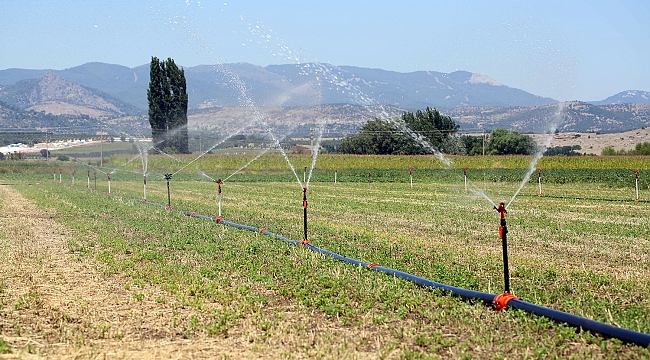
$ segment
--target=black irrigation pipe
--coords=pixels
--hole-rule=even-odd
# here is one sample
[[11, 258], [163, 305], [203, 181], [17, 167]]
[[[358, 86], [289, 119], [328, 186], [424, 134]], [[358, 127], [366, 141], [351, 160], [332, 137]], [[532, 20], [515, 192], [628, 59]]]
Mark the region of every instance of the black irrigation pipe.
[[[269, 231], [264, 228], [258, 228], [227, 221], [220, 216], [216, 218], [192, 212], [173, 209], [167, 205], [136, 199], [127, 199], [122, 195], [121, 199], [162, 207], [187, 216], [201, 218], [215, 223], [260, 233], [296, 245], [303, 246], [311, 250], [347, 263], [377, 271], [407, 280], [424, 287], [434, 289], [438, 289], [455, 296], [468, 299], [477, 299], [489, 303], [495, 303], [499, 295], [461, 288], [433, 281], [391, 268], [381, 266], [375, 263], [368, 263], [341, 255], [316, 246], [309, 243], [289, 239], [281, 235]], [[596, 333], [646, 347], [650, 347], [650, 334], [643, 333], [615, 326], [535, 304], [524, 301], [518, 298], [514, 298], [507, 301], [506, 306], [549, 318], [553, 320]]]

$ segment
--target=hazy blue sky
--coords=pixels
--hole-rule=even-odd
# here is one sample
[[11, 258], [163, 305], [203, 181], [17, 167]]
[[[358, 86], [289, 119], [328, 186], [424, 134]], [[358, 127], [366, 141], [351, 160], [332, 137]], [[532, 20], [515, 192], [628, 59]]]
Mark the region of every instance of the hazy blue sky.
[[129, 0], [95, 1], [67, 0], [2, 0], [0, 4], [0, 68], [63, 69], [97, 61], [133, 67], [149, 63], [151, 56], [163, 58], [171, 57], [184, 66], [233, 62], [246, 62], [262, 65], [317, 61], [406, 72], [421, 70], [448, 72], [464, 70], [487, 75], [506, 85], [560, 100], [599, 100], [624, 90], [650, 90], [650, 1], [551, 1], [381, 1], [330, 0], [326, 1], [213, 1], [179, 0], [137, 1]]

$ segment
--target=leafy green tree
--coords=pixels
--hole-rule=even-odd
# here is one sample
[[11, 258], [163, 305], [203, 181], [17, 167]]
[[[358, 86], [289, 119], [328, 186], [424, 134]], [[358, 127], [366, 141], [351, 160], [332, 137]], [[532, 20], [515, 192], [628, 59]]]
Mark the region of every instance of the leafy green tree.
[[641, 143], [637, 143], [634, 150], [630, 150], [629, 153], [631, 155], [650, 155], [650, 142], [645, 142]]
[[173, 148], [178, 153], [188, 153], [187, 111], [188, 107], [188, 97], [184, 69], [179, 69], [171, 57], [166, 61], [161, 61], [153, 56], [150, 65], [150, 82], [147, 94], [149, 105], [149, 119], [152, 130], [152, 135], [155, 147], [159, 149]]
[[446, 140], [453, 135], [459, 130], [460, 126], [453, 121], [450, 116], [442, 116], [438, 110], [427, 107], [424, 111], [419, 110], [414, 114], [410, 112], [403, 112], [402, 119], [409, 129], [415, 132], [421, 136], [434, 148], [446, 153], [451, 153], [450, 149], [445, 149]]
[[438, 111], [427, 107], [425, 111], [419, 111], [415, 113], [405, 112], [399, 120], [383, 120], [376, 118], [367, 122], [361, 129], [360, 133], [355, 136], [350, 136], [343, 139], [339, 151], [343, 153], [368, 154], [395, 154], [408, 155], [429, 153], [431, 148], [447, 153], [464, 154], [465, 150], [459, 140], [453, 136], [458, 131], [459, 127], [450, 117], [441, 115]]
[[617, 153], [615, 149], [611, 146], [607, 146], [601, 151], [601, 155], [604, 156], [612, 156], [617, 155]]
[[394, 121], [385, 120], [374, 118], [363, 125], [358, 135], [354, 136], [349, 136], [343, 139], [340, 148], [340, 153], [365, 154], [426, 154], [425, 150], [417, 144], [415, 140], [404, 132], [400, 125]]
[[533, 138], [527, 135], [514, 131], [509, 131], [505, 129], [495, 129], [490, 133], [486, 153], [493, 155], [505, 155], [516, 154], [529, 155], [535, 153], [537, 146]]
[[466, 150], [466, 154], [472, 156], [479, 155], [483, 155], [483, 137], [469, 136], [461, 136], [461, 141], [464, 146]]

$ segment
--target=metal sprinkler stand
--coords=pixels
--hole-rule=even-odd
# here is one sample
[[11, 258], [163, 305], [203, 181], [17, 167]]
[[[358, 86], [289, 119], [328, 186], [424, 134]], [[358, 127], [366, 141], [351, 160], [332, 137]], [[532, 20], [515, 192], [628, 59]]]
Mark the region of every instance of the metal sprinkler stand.
[[410, 190], [413, 190], [413, 168], [411, 167], [409, 168], [410, 176]]
[[465, 193], [469, 192], [468, 191], [467, 182], [467, 168], [463, 168], [464, 176]]
[[637, 202], [641, 201], [639, 199], [639, 170], [634, 170], [634, 171], [636, 178], [635, 182], [636, 192], [636, 197], [635, 201]]
[[538, 196], [541, 197], [543, 196], [542, 190], [541, 177], [541, 168], [537, 168], [538, 176], [539, 192]]
[[90, 172], [88, 169], [87, 174], [87, 188], [88, 190], [92, 189], [90, 187]]
[[307, 236], [307, 199], [306, 195], [307, 189], [306, 187], [303, 187], [303, 199], [304, 219], [304, 236], [303, 240], [298, 244], [301, 245], [308, 244], [310, 243]]
[[97, 183], [96, 185], [97, 179], [97, 173], [95, 170], [94, 175], [94, 190], [96, 193], [97, 189]]
[[508, 262], [507, 243], [507, 234], [508, 232], [505, 217], [507, 211], [505, 207], [505, 203], [501, 202], [498, 207], [494, 207], [500, 214], [501, 219], [500, 220], [499, 235], [502, 240], [503, 253], [504, 273], [504, 283], [505, 293], [510, 293], [509, 274]]
[[111, 196], [111, 194], [110, 177], [111, 173], [107, 173], [108, 185], [108, 195]]
[[146, 174], [143, 174], [143, 202], [146, 202]]
[[59, 184], [63, 183], [62, 182], [62, 168], [59, 168]]
[[168, 204], [166, 208], [167, 210], [172, 209], [172, 207], [170, 201], [170, 181], [172, 177], [172, 174], [164, 174], [164, 178], [165, 178], [167, 182], [168, 198]]
[[72, 181], [71, 186], [74, 186], [74, 181], [75, 169], [73, 169], [72, 172]]
[[222, 200], [222, 195], [221, 184], [223, 183], [222, 179], [217, 179], [219, 180], [214, 180], [218, 185], [218, 191], [217, 195], [218, 203], [218, 215], [220, 219], [222, 216], [221, 206]]

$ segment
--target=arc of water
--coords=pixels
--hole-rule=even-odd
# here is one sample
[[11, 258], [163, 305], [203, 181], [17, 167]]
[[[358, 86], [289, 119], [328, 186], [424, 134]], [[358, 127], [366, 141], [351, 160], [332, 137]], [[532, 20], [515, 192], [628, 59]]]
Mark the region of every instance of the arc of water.
[[293, 173], [295, 177], [298, 182], [301, 189], [304, 187], [302, 182], [300, 180], [293, 165], [290, 161], [286, 153], [280, 144], [280, 140], [277, 139], [272, 132], [270, 128], [266, 123], [263, 123], [263, 125], [270, 136], [275, 145], [279, 150], [284, 157], [286, 161]]
[[324, 128], [326, 121], [324, 118], [319, 124], [317, 138], [316, 142], [312, 150], [313, 156], [312, 154], [312, 159], [311, 166], [308, 177], [306, 182], [305, 187], [308, 188], [316, 163], [316, 161], [320, 151], [320, 144], [324, 130]]
[[199, 169], [199, 174], [209, 179], [214, 182], [216, 181], [215, 179], [208, 175], [204, 172], [200, 170]]
[[548, 134], [543, 144], [537, 152], [535, 156], [531, 162], [528, 170], [518, 188], [508, 203], [507, 202], [506, 209], [507, 209], [517, 196], [523, 188], [525, 184], [529, 181], [532, 174], [536, 171], [538, 162], [543, 156], [544, 152], [550, 143], [553, 137], [553, 134]]
[[273, 146], [267, 148], [252, 159], [243, 166], [225, 178], [223, 181], [224, 182], [226, 181], [236, 174], [244, 169], [249, 165], [265, 154], [270, 150], [271, 150]]
[[551, 122], [550, 129], [544, 141], [538, 150], [530, 164], [530, 166], [526, 174], [519, 187], [506, 206], [506, 210], [517, 196], [524, 186], [529, 180], [531, 176], [536, 170], [537, 166], [537, 162], [542, 158], [544, 153], [546, 149], [550, 144], [553, 138], [553, 135], [556, 129], [562, 121], [562, 113], [566, 104], [562, 103], [563, 102], [559, 103], [554, 117], [555, 121]]
[[175, 175], [186, 168], [190, 165], [195, 162], [214, 149], [218, 146], [225, 142], [225, 141], [233, 136], [240, 134], [242, 131], [249, 127], [253, 125], [254, 123], [243, 127], [239, 129], [235, 132], [230, 134], [221, 140], [216, 143], [206, 151], [201, 154], [197, 157], [182, 167], [171, 175]]
[[491, 204], [495, 207], [497, 207], [497, 204], [481, 189], [472, 181], [469, 179], [466, 180], [469, 182], [469, 191], [473, 194], [478, 196], [482, 196], [484, 198]]

